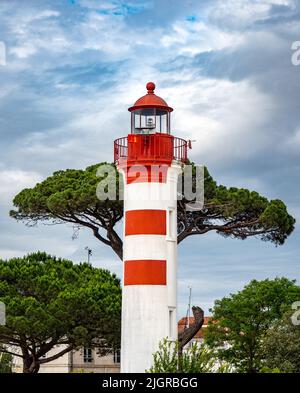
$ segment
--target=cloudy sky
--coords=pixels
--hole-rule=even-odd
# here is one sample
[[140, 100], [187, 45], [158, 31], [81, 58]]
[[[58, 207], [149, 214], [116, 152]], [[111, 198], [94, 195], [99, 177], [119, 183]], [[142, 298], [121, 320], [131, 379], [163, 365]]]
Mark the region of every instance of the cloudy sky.
[[[111, 250], [101, 244], [86, 230], [81, 230], [77, 239], [72, 241], [72, 226], [43, 226], [30, 228], [9, 218], [8, 214], [13, 196], [25, 187], [33, 186], [57, 169], [82, 168], [98, 162], [112, 160], [114, 139], [129, 132], [129, 116], [127, 108], [145, 92], [145, 83], [151, 79], [157, 86], [156, 92], [175, 108], [172, 114], [173, 134], [196, 141], [189, 157], [196, 162], [206, 164], [217, 183], [254, 189], [271, 199], [278, 198], [284, 200], [292, 214], [300, 221], [299, 195], [300, 191], [300, 67], [292, 64], [292, 43], [300, 40], [300, 5], [298, 0], [185, 0], [114, 1], [98, 0], [0, 0], [0, 13], [0, 258], [7, 258], [41, 250], [77, 261], [85, 260], [85, 245], [93, 249], [93, 265], [111, 269], [120, 275], [121, 264]], [[299, 241], [300, 230], [296, 229], [284, 246], [276, 247], [256, 239], [242, 241], [222, 238], [213, 234], [186, 239], [179, 247], [179, 315], [186, 314], [189, 284], [193, 287], [193, 304], [209, 309], [215, 299], [240, 289], [251, 279], [284, 276], [300, 280]]]

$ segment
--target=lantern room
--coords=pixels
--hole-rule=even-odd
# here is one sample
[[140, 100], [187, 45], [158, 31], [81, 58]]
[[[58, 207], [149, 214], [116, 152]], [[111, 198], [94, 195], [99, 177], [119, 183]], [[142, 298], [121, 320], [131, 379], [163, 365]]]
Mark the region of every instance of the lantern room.
[[147, 94], [138, 99], [133, 106], [128, 109], [131, 114], [131, 131], [128, 136], [116, 139], [114, 143], [114, 160], [117, 165], [121, 165], [128, 166], [136, 164], [148, 165], [153, 164], [169, 164], [174, 160], [184, 163], [187, 161], [187, 141], [171, 135], [170, 130], [171, 126], [170, 121], [170, 115], [174, 108], [169, 107], [165, 101], [154, 93], [155, 85], [152, 81], [146, 84]]
[[129, 110], [131, 113], [131, 134], [150, 134], [161, 133], [170, 134], [170, 114], [173, 110], [162, 98], [157, 96], [154, 92], [155, 88], [155, 84], [152, 82], [148, 82], [146, 86], [147, 90], [147, 94], [139, 99], [135, 102], [134, 106], [130, 107]]

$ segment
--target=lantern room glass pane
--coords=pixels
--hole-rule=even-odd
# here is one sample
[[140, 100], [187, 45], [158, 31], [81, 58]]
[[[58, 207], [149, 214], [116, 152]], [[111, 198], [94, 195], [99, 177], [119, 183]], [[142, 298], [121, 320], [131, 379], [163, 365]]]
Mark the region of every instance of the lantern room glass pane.
[[132, 115], [131, 128], [131, 132], [137, 134], [143, 134], [164, 133], [170, 133], [169, 120], [170, 115], [167, 111], [156, 108], [146, 108], [144, 109], [139, 109], [132, 112], [131, 117]]

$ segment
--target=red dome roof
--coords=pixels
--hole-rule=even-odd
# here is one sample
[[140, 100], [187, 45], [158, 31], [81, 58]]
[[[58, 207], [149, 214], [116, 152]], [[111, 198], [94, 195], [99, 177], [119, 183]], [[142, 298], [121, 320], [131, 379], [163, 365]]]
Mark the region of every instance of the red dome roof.
[[163, 109], [169, 112], [173, 111], [173, 108], [169, 107], [165, 101], [154, 93], [155, 88], [155, 84], [152, 82], [148, 82], [146, 85], [147, 90], [147, 94], [137, 100], [134, 105], [128, 109], [130, 112], [136, 110], [136, 109], [151, 108], [158, 108]]

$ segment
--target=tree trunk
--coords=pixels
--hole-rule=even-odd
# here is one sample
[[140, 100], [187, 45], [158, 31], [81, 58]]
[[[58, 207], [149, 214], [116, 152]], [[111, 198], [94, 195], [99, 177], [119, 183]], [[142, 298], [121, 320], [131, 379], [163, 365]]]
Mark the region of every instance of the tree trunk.
[[107, 238], [109, 239], [111, 247], [116, 254], [118, 255], [121, 260], [123, 260], [123, 244], [121, 240], [114, 230], [111, 231], [107, 230]]
[[23, 373], [31, 373], [33, 374], [38, 373], [38, 372], [40, 368], [40, 364], [36, 361], [35, 360], [32, 356], [28, 356], [30, 357], [25, 357], [23, 360]]
[[194, 322], [190, 327], [184, 330], [180, 333], [178, 335], [178, 372], [182, 372], [183, 366], [182, 368], [183, 351], [184, 347], [195, 335], [200, 329], [202, 327], [204, 320], [204, 311], [199, 307], [192, 306], [192, 310], [195, 320]]

